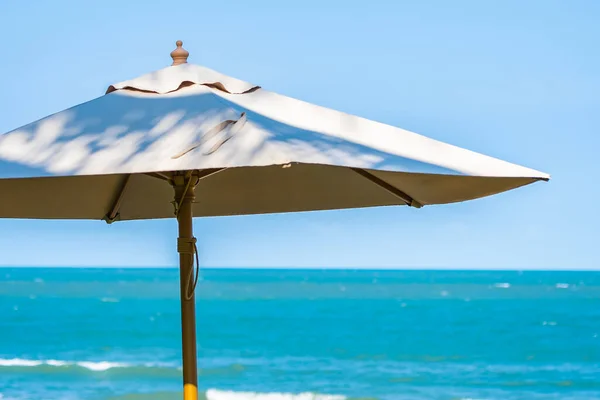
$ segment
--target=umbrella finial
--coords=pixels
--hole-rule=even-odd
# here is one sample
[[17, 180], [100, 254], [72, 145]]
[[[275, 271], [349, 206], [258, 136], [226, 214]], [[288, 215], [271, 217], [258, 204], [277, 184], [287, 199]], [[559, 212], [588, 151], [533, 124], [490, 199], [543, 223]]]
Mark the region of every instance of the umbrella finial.
[[171, 56], [173, 60], [173, 64], [172, 65], [174, 66], [182, 64], [187, 63], [187, 59], [189, 55], [189, 52], [182, 47], [184, 43], [180, 40], [179, 39], [176, 43], [177, 48], [170, 53]]

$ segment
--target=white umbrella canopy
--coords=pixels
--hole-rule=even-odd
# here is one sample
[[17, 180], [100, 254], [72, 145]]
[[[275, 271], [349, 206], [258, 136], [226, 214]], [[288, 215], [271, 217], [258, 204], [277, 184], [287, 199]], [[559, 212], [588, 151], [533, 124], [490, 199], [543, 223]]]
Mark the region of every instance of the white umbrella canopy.
[[421, 206], [465, 201], [495, 194], [549, 178], [547, 174], [437, 141], [405, 130], [286, 97], [200, 66], [187, 64], [188, 55], [180, 41], [172, 53], [173, 65], [135, 79], [111, 85], [104, 96], [57, 113], [0, 136], [0, 218], [77, 219], [103, 219], [107, 221], [177, 217], [179, 229], [178, 250], [180, 254], [184, 399], [197, 400], [197, 386], [193, 257], [197, 254], [192, 229], [192, 217], [270, 213], [397, 205]]
[[[194, 216], [211, 216], [318, 210], [407, 204], [416, 206], [457, 202], [487, 196], [549, 178], [547, 174], [437, 141], [405, 130], [286, 97], [200, 66], [182, 63], [109, 87], [106, 95], [52, 115], [0, 136], [0, 178], [13, 178], [0, 180], [0, 192], [7, 194], [0, 199], [0, 217], [24, 218], [99, 219], [144, 219], [173, 217], [172, 188], [157, 179], [156, 171], [169, 180], [169, 171], [208, 170], [219, 173], [201, 180], [197, 188], [202, 195], [194, 205]], [[118, 198], [119, 209], [113, 209]]]

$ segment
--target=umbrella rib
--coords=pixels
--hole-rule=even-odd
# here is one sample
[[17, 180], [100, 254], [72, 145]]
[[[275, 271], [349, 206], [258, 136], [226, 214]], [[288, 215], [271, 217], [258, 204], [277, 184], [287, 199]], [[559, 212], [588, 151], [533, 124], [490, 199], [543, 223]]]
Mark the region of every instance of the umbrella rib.
[[123, 181], [116, 197], [111, 210], [103, 219], [105, 221], [109, 224], [113, 223], [118, 219], [120, 207], [126, 191], [130, 182], [131, 174], [127, 174], [123, 180]]
[[146, 173], [145, 175], [153, 177], [159, 179], [169, 182], [171, 182], [172, 178], [172, 177], [164, 173], [158, 172], [149, 172], [151, 173]]
[[407, 205], [418, 208], [421, 208], [423, 205], [410, 196], [404, 192], [386, 182], [365, 170], [360, 168], [350, 168], [355, 172], [378, 186], [401, 200]]
[[[170, 174], [165, 172], [147, 172], [149, 173], [144, 173], [144, 175], [165, 181], [171, 183], [172, 183], [173, 179], [173, 173], [171, 172]], [[198, 170], [197, 176], [199, 180], [203, 179], [222, 171], [228, 168], [210, 168], [208, 169]], [[188, 172], [193, 172], [197, 170], [188, 170]]]
[[210, 169], [199, 170], [197, 175], [198, 179], [199, 180], [200, 180], [204, 179], [228, 169], [229, 168], [208, 168]]

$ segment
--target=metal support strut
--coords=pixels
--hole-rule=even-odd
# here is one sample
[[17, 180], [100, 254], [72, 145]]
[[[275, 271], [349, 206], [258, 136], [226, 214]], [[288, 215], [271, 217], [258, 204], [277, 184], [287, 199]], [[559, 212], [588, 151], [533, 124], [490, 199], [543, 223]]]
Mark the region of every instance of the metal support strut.
[[184, 175], [173, 175], [173, 184], [175, 191], [176, 217], [177, 215], [179, 236], [177, 249], [179, 253], [180, 269], [180, 287], [181, 309], [183, 377], [183, 400], [198, 400], [198, 395], [196, 332], [195, 313], [195, 295], [194, 291], [198, 276], [197, 271], [194, 279], [194, 255], [197, 260], [197, 253], [193, 231], [192, 221], [193, 213], [192, 209], [195, 198], [195, 187], [198, 177], [188, 173]]

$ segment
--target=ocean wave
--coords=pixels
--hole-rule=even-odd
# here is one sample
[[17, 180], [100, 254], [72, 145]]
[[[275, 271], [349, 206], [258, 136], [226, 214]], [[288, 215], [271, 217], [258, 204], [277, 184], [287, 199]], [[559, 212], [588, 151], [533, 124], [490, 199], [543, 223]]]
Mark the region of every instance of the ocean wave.
[[14, 359], [0, 359], [0, 367], [33, 367], [45, 365], [56, 367], [72, 366], [75, 365], [93, 371], [105, 371], [112, 368], [119, 368], [131, 366], [130, 365], [123, 363], [103, 361], [97, 362], [83, 361], [75, 362], [48, 359], [50, 360], [32, 360], [16, 358]]
[[101, 302], [108, 303], [118, 303], [120, 299], [108, 297], [104, 297], [100, 299]]
[[510, 283], [496, 283], [493, 285], [497, 288], [510, 288]]
[[[200, 400], [378, 400], [375, 398], [363, 398], [359, 399], [351, 398], [342, 395], [328, 394], [321, 394], [312, 392], [296, 393], [274, 392], [258, 392], [230, 391], [215, 389], [208, 389], [206, 392], [200, 393]], [[164, 400], [180, 398], [181, 392], [163, 392], [161, 393], [133, 393], [115, 397], [111, 397], [110, 400]]]
[[[309, 370], [320, 371], [327, 369], [338, 371], [353, 370], [376, 371], [382, 374], [390, 374], [399, 376], [421, 374], [443, 375], [453, 372], [460, 374], [471, 373], [516, 373], [553, 372], [577, 372], [589, 374], [595, 374], [600, 373], [600, 366], [595, 364], [579, 363], [507, 364], [485, 364], [456, 362], [443, 357], [434, 357], [428, 356], [417, 362], [402, 362], [379, 360], [353, 360], [341, 361], [335, 366], [330, 365], [326, 367], [321, 364], [311, 364], [311, 359], [300, 357], [293, 357], [283, 358], [276, 362], [265, 364], [254, 363], [250, 360], [240, 360], [228, 359], [218, 363], [211, 363], [198, 371], [200, 375], [229, 374], [233, 373], [240, 374], [258, 366], [262, 368], [281, 370], [299, 370], [297, 365], [289, 366], [300, 363]], [[28, 359], [20, 358], [4, 359], [0, 358], [0, 375], [10, 370], [36, 370], [72, 372], [78, 371], [86, 371], [90, 373], [97, 373], [114, 371], [119, 374], [126, 375], [132, 374], [155, 375], [167, 374], [177, 376], [181, 374], [181, 365], [177, 362], [152, 362], [96, 361], [82, 360], [74, 361], [51, 359]], [[543, 321], [541, 325], [557, 325], [556, 321]]]
[[[28, 359], [20, 358], [0, 359], [0, 375], [8, 373], [25, 374], [29, 373], [90, 375], [91, 374], [103, 374], [114, 377], [146, 378], [150, 377], [161, 378], [175, 378], [180, 377], [182, 368], [179, 362], [150, 362], [96, 361], [80, 360], [76, 361], [49, 359]], [[247, 366], [237, 363], [213, 365], [198, 370], [199, 376], [227, 375], [238, 375], [245, 372]]]
[[75, 367], [95, 372], [107, 371], [112, 369], [133, 368], [164, 368], [177, 369], [177, 366], [172, 364], [148, 363], [133, 364], [129, 363], [105, 361], [69, 361], [49, 359], [47, 360], [35, 360], [16, 358], [11, 359], [0, 359], [0, 371], [4, 368], [52, 367], [61, 368]]
[[299, 394], [272, 392], [267, 393], [255, 392], [247, 392], [225, 391], [214, 389], [210, 389], [206, 391], [205, 396], [207, 400], [347, 400], [346, 396], [340, 395], [317, 394], [312, 392], [298, 393]]

